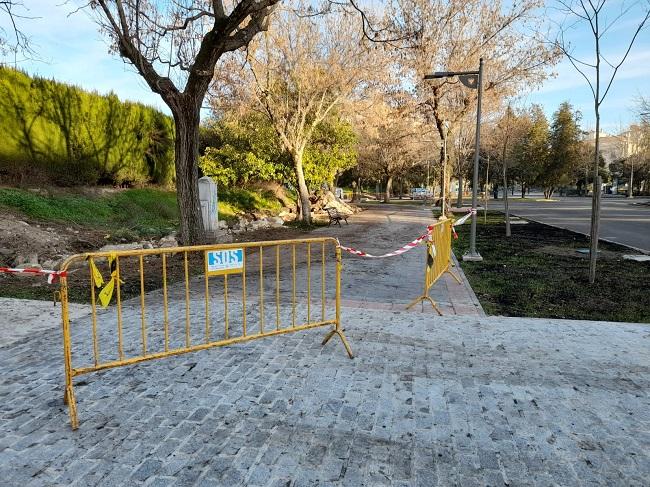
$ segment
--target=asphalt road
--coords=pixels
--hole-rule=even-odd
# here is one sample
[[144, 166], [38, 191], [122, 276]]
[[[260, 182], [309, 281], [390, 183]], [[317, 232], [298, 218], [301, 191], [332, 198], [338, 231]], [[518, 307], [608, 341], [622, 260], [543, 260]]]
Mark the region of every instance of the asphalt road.
[[[601, 214], [600, 238], [606, 240], [625, 245], [650, 253], [650, 198], [637, 198], [630, 200], [623, 198], [604, 197], [602, 201]], [[544, 201], [540, 198], [533, 196], [523, 199], [516, 197], [509, 199], [511, 214], [525, 218], [586, 234], [590, 233], [591, 203], [591, 198], [577, 197], [554, 198], [550, 201]], [[503, 209], [503, 201], [488, 200], [488, 209]]]

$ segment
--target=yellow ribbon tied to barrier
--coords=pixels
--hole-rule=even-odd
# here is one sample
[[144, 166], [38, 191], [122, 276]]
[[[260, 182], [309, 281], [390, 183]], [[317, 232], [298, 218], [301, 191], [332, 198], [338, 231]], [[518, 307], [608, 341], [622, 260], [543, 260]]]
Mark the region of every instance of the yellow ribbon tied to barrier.
[[93, 260], [89, 260], [89, 265], [92, 278], [95, 287], [100, 288], [104, 283], [103, 277], [101, 273], [95, 264]]
[[[110, 254], [107, 259], [111, 276], [99, 293], [98, 295], [98, 299], [102, 307], [104, 308], [108, 307], [112, 298], [116, 282], [118, 278], [116, 255], [114, 254]], [[95, 265], [93, 261], [90, 261], [90, 265], [94, 283], [97, 288], [101, 287], [104, 283], [103, 277]], [[120, 284], [124, 282], [120, 280]]]

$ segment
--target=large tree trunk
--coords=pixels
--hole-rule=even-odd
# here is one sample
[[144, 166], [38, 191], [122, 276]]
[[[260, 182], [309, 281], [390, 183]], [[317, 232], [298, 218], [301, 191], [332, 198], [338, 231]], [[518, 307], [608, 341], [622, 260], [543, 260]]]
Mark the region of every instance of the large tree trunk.
[[386, 183], [385, 191], [384, 196], [384, 200], [383, 198], [384, 203], [389, 203], [390, 201], [392, 189], [393, 176], [389, 176]]
[[200, 115], [200, 104], [180, 104], [173, 113], [175, 124], [175, 164], [177, 199], [180, 217], [180, 242], [184, 245], [194, 245], [203, 243], [205, 239], [205, 234], [200, 206], [198, 184], [199, 133]]
[[304, 176], [303, 165], [303, 151], [296, 151], [293, 155], [295, 173], [298, 185], [298, 192], [300, 213], [299, 218], [302, 222], [311, 223], [311, 205], [309, 199], [309, 193]]

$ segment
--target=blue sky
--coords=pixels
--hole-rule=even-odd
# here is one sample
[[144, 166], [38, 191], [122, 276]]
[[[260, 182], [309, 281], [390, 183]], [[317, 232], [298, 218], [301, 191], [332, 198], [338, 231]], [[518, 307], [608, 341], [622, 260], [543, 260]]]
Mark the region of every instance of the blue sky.
[[[132, 68], [108, 52], [108, 44], [99, 32], [96, 25], [87, 13], [83, 11], [72, 14], [75, 4], [62, 0], [30, 0], [25, 2], [29, 7], [32, 19], [22, 21], [22, 28], [31, 38], [40, 60], [19, 62], [19, 67], [27, 72], [75, 84], [104, 93], [114, 90], [121, 98], [143, 102], [168, 112], [159, 96], [152, 93]], [[601, 123], [605, 131], [614, 132], [633, 121], [634, 97], [640, 94], [650, 97], [650, 29], [646, 28], [640, 35], [627, 61], [619, 71], [615, 82], [601, 109]], [[586, 81], [577, 73], [568, 61], [564, 60], [555, 67], [556, 77], [547, 81], [542, 87], [522, 97], [520, 104], [541, 103], [549, 117], [560, 103], [567, 100], [583, 113], [583, 128], [589, 129], [594, 127], [593, 102]], [[614, 60], [619, 59], [631, 34], [631, 29], [641, 9], [637, 7], [616, 28], [611, 30], [604, 40], [604, 52]], [[593, 50], [593, 40], [586, 28], [580, 27], [568, 33], [567, 38], [576, 46], [575, 53], [586, 61]], [[560, 21], [560, 14], [549, 9], [544, 18]], [[610, 3], [617, 8], [623, 2], [615, 0]], [[6, 28], [7, 19], [1, 18], [0, 25]], [[13, 64], [13, 56], [9, 56], [4, 62]], [[612, 18], [613, 10], [607, 15]]]

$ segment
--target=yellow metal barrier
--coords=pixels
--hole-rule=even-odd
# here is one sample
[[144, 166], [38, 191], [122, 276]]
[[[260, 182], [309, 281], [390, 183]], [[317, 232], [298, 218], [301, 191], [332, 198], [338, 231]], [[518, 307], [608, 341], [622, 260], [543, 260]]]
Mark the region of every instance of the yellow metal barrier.
[[[305, 239], [91, 253], [72, 256], [63, 263], [61, 270], [76, 269], [69, 277], [62, 277], [60, 292], [66, 384], [64, 400], [68, 406], [72, 429], [77, 429], [78, 425], [73, 379], [77, 376], [110, 368], [317, 327], [333, 326], [322, 342], [323, 346], [335, 335], [339, 336], [350, 358], [353, 354], [341, 327], [340, 304], [341, 252], [335, 239], [329, 238]], [[69, 280], [74, 275], [76, 290], [80, 279], [87, 279], [91, 311], [89, 327], [71, 326], [68, 310]], [[192, 310], [192, 295], [201, 295], [199, 311]], [[312, 299], [320, 306], [320, 316], [313, 319]], [[305, 307], [299, 307], [299, 293], [306, 302], [306, 316], [300, 316]], [[198, 331], [194, 325], [198, 314], [205, 321]], [[312, 296], [312, 289], [320, 288], [320, 302]], [[252, 331], [250, 320], [255, 318], [257, 327]], [[73, 364], [73, 350], [75, 362], [86, 360], [84, 365]], [[312, 266], [319, 266], [321, 272], [312, 272]], [[103, 286], [98, 299], [95, 290]], [[217, 329], [214, 325], [216, 320], [222, 323]], [[334, 263], [334, 269], [328, 266], [329, 261]], [[153, 277], [153, 284], [146, 279]]]
[[427, 260], [425, 270], [424, 289], [423, 294], [411, 302], [407, 307], [407, 310], [419, 302], [429, 301], [434, 309], [442, 316], [442, 313], [435, 302], [429, 295], [429, 290], [446, 271], [461, 285], [461, 279], [450, 269], [453, 265], [451, 257], [451, 245], [453, 220], [449, 219], [442, 219], [433, 225], [430, 234], [431, 238], [426, 242], [427, 250]]

